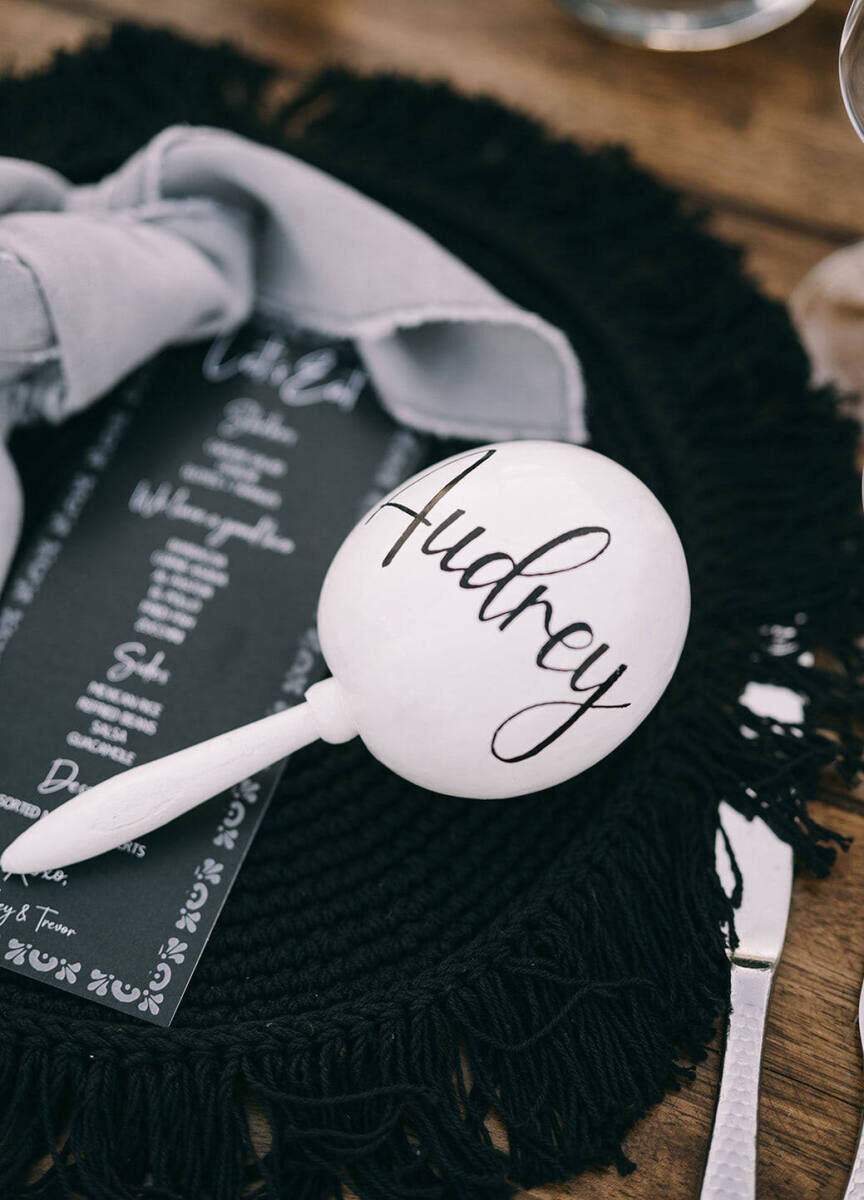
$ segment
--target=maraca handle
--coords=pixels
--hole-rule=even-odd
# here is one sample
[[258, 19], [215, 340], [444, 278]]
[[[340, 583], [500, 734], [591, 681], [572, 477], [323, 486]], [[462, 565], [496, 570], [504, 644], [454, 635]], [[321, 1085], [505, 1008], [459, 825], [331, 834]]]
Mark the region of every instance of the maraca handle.
[[339, 685], [331, 678], [311, 687], [304, 703], [122, 773], [67, 801], [21, 834], [1, 855], [0, 870], [20, 874], [58, 868], [95, 856], [152, 831], [320, 737], [332, 742], [347, 741], [356, 734], [345, 709]]

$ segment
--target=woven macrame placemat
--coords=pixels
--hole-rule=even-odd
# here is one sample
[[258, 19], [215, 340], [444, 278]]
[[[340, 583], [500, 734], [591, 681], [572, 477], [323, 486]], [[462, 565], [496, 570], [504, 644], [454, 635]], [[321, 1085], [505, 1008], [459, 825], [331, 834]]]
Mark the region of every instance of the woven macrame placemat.
[[[678, 196], [633, 166], [621, 150], [586, 152], [496, 104], [407, 80], [325, 72], [281, 104], [273, 98], [277, 73], [226, 48], [200, 48], [170, 35], [122, 26], [105, 42], [59, 58], [44, 74], [0, 80], [0, 153], [45, 162], [79, 183], [100, 178], [166, 125], [184, 121], [222, 126], [286, 149], [341, 177], [418, 224], [514, 299], [567, 331], [587, 372], [592, 446], [625, 465], [654, 490], [677, 524], [692, 572], [693, 620], [681, 668], [656, 711], [616, 754], [569, 784], [532, 798], [484, 804], [430, 796], [388, 773], [358, 743], [309, 749], [295, 757], [170, 1031], [145, 1025], [0, 972], [0, 1197], [84, 1195], [89, 1200], [235, 1200], [242, 1195], [311, 1200], [352, 1192], [365, 1200], [421, 1197], [484, 1200], [610, 1162], [629, 1170], [620, 1140], [637, 1118], [693, 1069], [729, 994], [722, 927], [731, 910], [713, 872], [718, 800], [762, 814], [811, 870], [828, 869], [833, 837], [807, 819], [806, 804], [827, 764], [854, 774], [861, 748], [850, 727], [860, 695], [864, 536], [854, 464], [855, 426], [838, 416], [832, 395], [809, 390], [807, 363], [782, 308], [764, 299], [742, 273], [737, 251], [711, 238]], [[69, 452], [81, 424], [19, 435], [13, 447], [24, 471], [32, 522], [47, 501], [52, 455]], [[757, 718], [738, 702], [748, 681], [787, 685], [809, 698], [801, 728]], [[250, 1138], [249, 1110], [265, 1114], [270, 1148]], [[491, 1114], [506, 1132], [506, 1151], [487, 1132]], [[31, 1187], [31, 1165], [53, 1154]], [[806, 667], [811, 651], [833, 669]]]

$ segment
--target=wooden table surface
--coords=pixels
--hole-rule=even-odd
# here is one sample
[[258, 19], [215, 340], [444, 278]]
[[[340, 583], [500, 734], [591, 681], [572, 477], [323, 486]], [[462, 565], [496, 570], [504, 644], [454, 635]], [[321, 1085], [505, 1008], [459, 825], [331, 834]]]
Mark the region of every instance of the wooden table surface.
[[[626, 142], [643, 163], [713, 208], [715, 230], [746, 247], [750, 269], [768, 292], [784, 300], [806, 271], [829, 251], [864, 236], [864, 151], [844, 114], [837, 82], [837, 51], [847, 0], [821, 0], [788, 27], [742, 47], [704, 54], [661, 54], [614, 44], [580, 27], [550, 0], [149, 0], [0, 0], [0, 57], [23, 70], [43, 62], [59, 47], [72, 48], [120, 16], [161, 24], [201, 37], [229, 37], [250, 51], [301, 70], [338, 60], [362, 69], [398, 69], [424, 77], [447, 77], [463, 90], [490, 92], [586, 142]], [[788, 936], [769, 1018], [764, 1060], [759, 1145], [759, 1196], [779, 1200], [841, 1197], [855, 1148], [864, 1097], [864, 1077], [857, 1027], [857, 999], [864, 968], [864, 801], [827, 788], [815, 816], [858, 840], [827, 882], [801, 875], [796, 881]], [[569, 1185], [535, 1189], [529, 1195], [546, 1200], [574, 1197], [682, 1200], [697, 1196], [717, 1084], [718, 1058], [715, 1048], [692, 1084], [657, 1107], [628, 1137], [624, 1147], [640, 1168], [625, 1180], [612, 1171], [588, 1173]]]

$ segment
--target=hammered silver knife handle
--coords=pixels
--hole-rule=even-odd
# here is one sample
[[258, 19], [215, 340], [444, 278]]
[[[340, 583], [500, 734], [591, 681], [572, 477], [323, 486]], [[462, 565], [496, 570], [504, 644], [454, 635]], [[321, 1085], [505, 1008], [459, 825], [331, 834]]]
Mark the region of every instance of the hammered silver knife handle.
[[864, 1127], [862, 1127], [859, 1139], [855, 1158], [844, 1194], [843, 1200], [864, 1200]]
[[732, 964], [730, 1013], [719, 1095], [700, 1200], [755, 1200], [759, 1082], [765, 1021], [774, 972], [771, 968]]

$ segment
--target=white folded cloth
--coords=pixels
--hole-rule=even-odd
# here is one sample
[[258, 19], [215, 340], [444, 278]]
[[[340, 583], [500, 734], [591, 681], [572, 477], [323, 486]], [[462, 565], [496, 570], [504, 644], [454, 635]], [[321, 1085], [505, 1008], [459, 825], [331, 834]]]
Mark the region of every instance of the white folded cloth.
[[[171, 126], [112, 175], [96, 185], [76, 187], [43, 166], [0, 158], [0, 440], [16, 422], [39, 416], [56, 422], [87, 405], [164, 347], [224, 333], [255, 314], [354, 340], [385, 407], [402, 423], [443, 436], [503, 439], [522, 436], [585, 442], [584, 387], [580, 366], [564, 333], [536, 315], [515, 305], [423, 232], [362, 194], [296, 158], [217, 129]], [[4, 449], [0, 453], [0, 583], [18, 537], [21, 493]]]
[[814, 384], [833, 383], [853, 400], [859, 414], [864, 417], [864, 292], [864, 243], [858, 243], [830, 254], [807, 274], [794, 291], [789, 304], [789, 309], [811, 361]]

